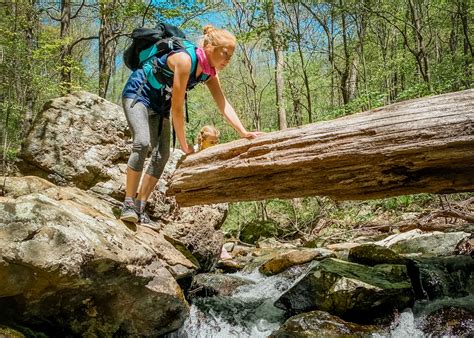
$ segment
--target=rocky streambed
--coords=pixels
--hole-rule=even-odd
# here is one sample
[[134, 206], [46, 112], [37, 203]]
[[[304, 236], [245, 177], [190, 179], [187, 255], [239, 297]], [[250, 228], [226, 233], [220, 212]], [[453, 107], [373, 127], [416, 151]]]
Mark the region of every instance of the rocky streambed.
[[[466, 232], [438, 233], [426, 233], [416, 230], [405, 233], [394, 235], [376, 243], [354, 243], [347, 245], [341, 243], [340, 248], [353, 248], [333, 251], [327, 249], [283, 248], [275, 246], [263, 249], [233, 248], [237, 254], [234, 264], [221, 265], [235, 268], [241, 260], [242, 271], [224, 274], [215, 273], [197, 274], [188, 293], [191, 304], [190, 315], [180, 329], [167, 337], [310, 337], [333, 336], [367, 336], [378, 337], [469, 336], [474, 333], [474, 261], [471, 255], [455, 255], [457, 246], [469, 240], [470, 234]], [[438, 256], [426, 252], [426, 248], [432, 245]]]

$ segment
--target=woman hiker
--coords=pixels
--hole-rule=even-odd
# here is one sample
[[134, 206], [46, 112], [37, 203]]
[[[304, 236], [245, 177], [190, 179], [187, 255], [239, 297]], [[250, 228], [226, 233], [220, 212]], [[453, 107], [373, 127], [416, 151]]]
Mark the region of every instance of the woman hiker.
[[[171, 74], [172, 91], [168, 86], [163, 90], [153, 88], [152, 83], [145, 81], [145, 72], [142, 67], [133, 72], [126, 83], [122, 96], [123, 107], [132, 133], [133, 145], [127, 168], [126, 179], [126, 194], [121, 213], [121, 220], [153, 226], [145, 210], [146, 203], [162, 173], [170, 153], [170, 110], [176, 136], [184, 153], [189, 154], [193, 152], [193, 146], [188, 144], [186, 140], [184, 116], [185, 90], [192, 87], [198, 82], [205, 82], [221, 113], [242, 138], [252, 139], [258, 136], [261, 132], [250, 132], [245, 129], [234, 110], [223, 94], [217, 73], [226, 67], [230, 60], [235, 49], [236, 39], [234, 35], [224, 29], [217, 29], [208, 24], [204, 29], [204, 35], [199, 47], [177, 50], [154, 60], [155, 64], [162, 66], [164, 72]], [[150, 162], [142, 178], [144, 164], [150, 145], [152, 149]], [[193, 73], [193, 58], [191, 53], [195, 53], [196, 66]], [[138, 188], [141, 178], [142, 182], [139, 191]]]

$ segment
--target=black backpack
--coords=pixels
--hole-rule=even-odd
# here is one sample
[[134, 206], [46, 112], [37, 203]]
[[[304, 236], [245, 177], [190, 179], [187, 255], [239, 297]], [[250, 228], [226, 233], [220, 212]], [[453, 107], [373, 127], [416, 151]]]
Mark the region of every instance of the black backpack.
[[155, 28], [135, 28], [131, 34], [132, 42], [130, 46], [125, 51], [123, 55], [124, 63], [130, 70], [134, 71], [141, 66], [139, 55], [140, 52], [150, 47], [161, 40], [168, 38], [175, 37], [185, 39], [185, 34], [178, 27], [164, 23], [158, 23]]

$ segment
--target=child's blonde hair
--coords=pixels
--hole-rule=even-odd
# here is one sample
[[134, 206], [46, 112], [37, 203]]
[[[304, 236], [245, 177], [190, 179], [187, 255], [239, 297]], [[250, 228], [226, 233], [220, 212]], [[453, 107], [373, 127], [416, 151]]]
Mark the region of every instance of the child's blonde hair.
[[213, 126], [208, 125], [204, 125], [201, 129], [198, 135], [198, 146], [199, 150], [202, 150], [212, 146], [218, 143], [220, 134], [219, 130]]
[[234, 35], [228, 31], [224, 29], [218, 29], [209, 24], [203, 27], [203, 36], [200, 42], [201, 47], [205, 47], [208, 45], [219, 47], [228, 47], [235, 48], [236, 43], [236, 39]]

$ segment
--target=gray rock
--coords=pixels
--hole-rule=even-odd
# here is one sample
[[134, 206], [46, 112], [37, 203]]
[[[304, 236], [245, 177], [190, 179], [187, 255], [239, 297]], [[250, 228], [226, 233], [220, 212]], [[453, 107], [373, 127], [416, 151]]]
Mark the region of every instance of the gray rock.
[[423, 257], [410, 259], [407, 265], [409, 275], [411, 276], [413, 288], [417, 299], [427, 299], [431, 300], [450, 297], [455, 298], [465, 297], [470, 295], [474, 295], [474, 258], [470, 256], [450, 256], [448, 257]]
[[423, 317], [420, 325], [424, 332], [433, 337], [472, 337], [474, 330], [474, 311], [450, 306], [446, 306]]
[[348, 257], [349, 261], [361, 264], [372, 266], [379, 264], [406, 264], [406, 259], [393, 251], [393, 250], [378, 245], [372, 244], [363, 244], [361, 245], [350, 249]]
[[130, 151], [129, 136], [126, 120], [121, 108], [94, 94], [82, 91], [52, 100], [45, 104], [43, 111], [38, 114], [22, 146], [21, 157], [30, 164], [43, 170], [46, 176], [57, 183], [66, 184], [72, 184], [83, 189], [91, 189], [113, 195], [123, 188], [123, 173], [124, 167], [118, 164], [126, 162]]
[[377, 333], [383, 333], [382, 329], [376, 326], [370, 325], [362, 325], [345, 321], [324, 311], [311, 311], [311, 312], [300, 314], [289, 318], [279, 329], [270, 335], [271, 338], [299, 338], [322, 337], [372, 337], [372, 334]]
[[231, 252], [232, 252], [235, 246], [235, 243], [231, 242], [228, 242], [223, 245], [223, 246], [226, 251]]
[[221, 249], [224, 242], [224, 234], [215, 228], [220, 225], [225, 218], [227, 207], [225, 204], [220, 206], [203, 206], [181, 209], [177, 218], [173, 221], [163, 226], [163, 233], [183, 244], [189, 250], [199, 263], [201, 271], [205, 272], [210, 271], [215, 267], [220, 257]]
[[197, 268], [159, 234], [152, 230], [140, 226], [129, 228], [115, 218], [111, 205], [81, 190], [71, 187], [62, 188], [36, 177], [6, 178], [6, 196], [0, 198], [0, 317], [5, 318], [11, 317], [24, 323], [37, 322], [74, 335], [101, 335], [110, 336], [116, 334], [156, 336], [177, 329], [183, 322], [190, 310], [176, 279], [191, 275]]
[[395, 309], [403, 309], [413, 304], [413, 293], [405, 265], [389, 265], [384, 264], [371, 267], [332, 258], [328, 258], [320, 262], [314, 262], [313, 268], [289, 290], [280, 297], [274, 305], [285, 310], [290, 314], [315, 310], [326, 311], [347, 320], [365, 323], [381, 316], [389, 314]]
[[390, 236], [380, 241], [374, 243], [374, 244], [390, 248], [397, 253], [404, 254], [420, 253], [425, 255], [438, 256], [446, 256], [453, 255], [459, 242], [470, 237], [470, 233], [460, 232], [447, 232], [447, 233], [436, 231], [428, 233], [423, 233], [420, 229], [416, 229], [407, 232]]
[[220, 257], [221, 248], [224, 243], [224, 236], [220, 229], [227, 215], [228, 208], [228, 204], [221, 204], [198, 206], [184, 208], [180, 208], [173, 197], [166, 196], [167, 186], [176, 167], [184, 155], [182, 151], [178, 149], [174, 149], [171, 153], [170, 158], [159, 181], [158, 188], [153, 193], [150, 199], [149, 208], [151, 215], [157, 218], [161, 224], [163, 233], [171, 239], [170, 242], [177, 246], [182, 251], [181, 244], [195, 257], [200, 267], [200, 271], [207, 272], [215, 268]]
[[231, 296], [238, 286], [253, 284], [252, 281], [235, 276], [223, 274], [209, 273], [202, 273], [204, 274], [199, 274], [194, 277], [189, 293], [190, 297], [227, 296]]
[[269, 260], [262, 265], [259, 269], [260, 272], [266, 275], [272, 275], [280, 273], [285, 270], [295, 265], [303, 264], [311, 261], [317, 259], [321, 260], [328, 257], [335, 257], [335, 255], [332, 251], [322, 248], [316, 248], [314, 249], [299, 249], [293, 250], [286, 252], [277, 253]]

